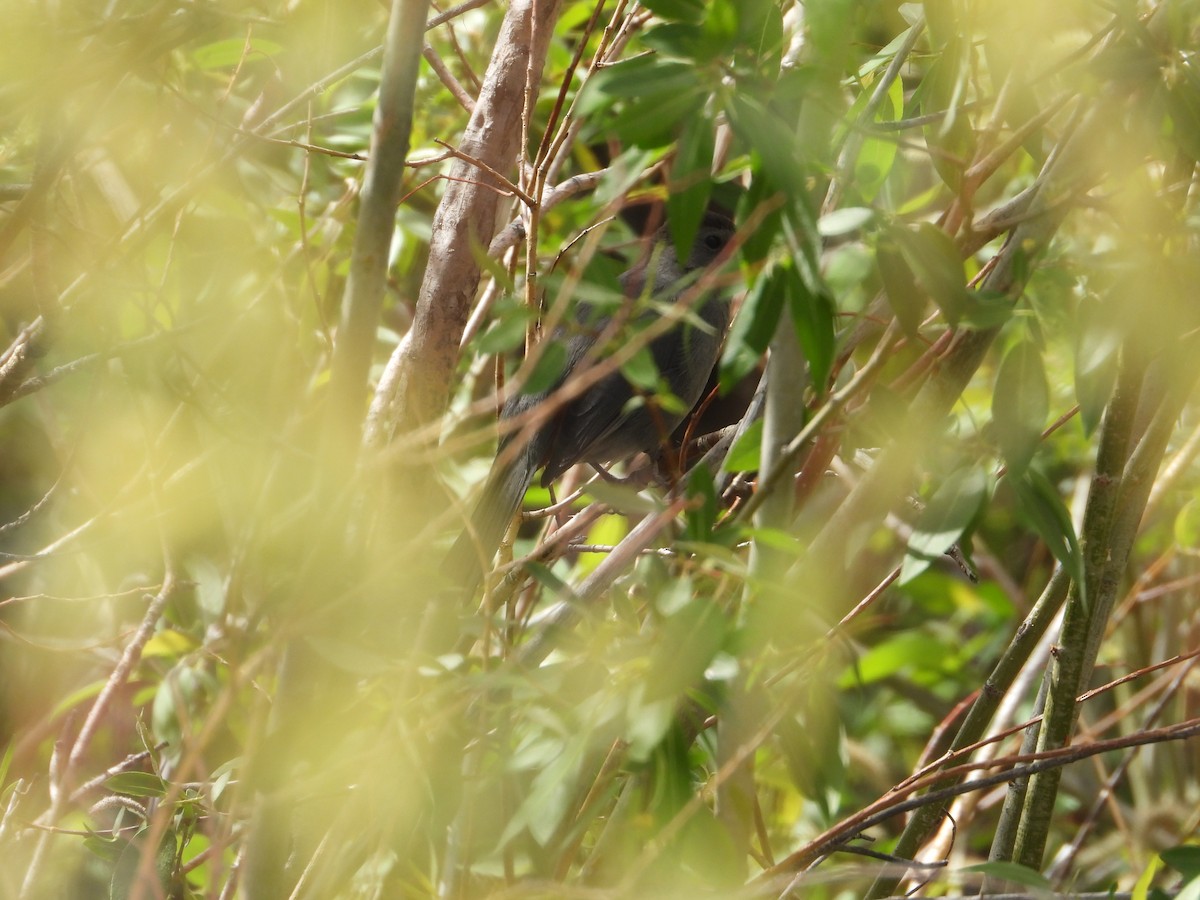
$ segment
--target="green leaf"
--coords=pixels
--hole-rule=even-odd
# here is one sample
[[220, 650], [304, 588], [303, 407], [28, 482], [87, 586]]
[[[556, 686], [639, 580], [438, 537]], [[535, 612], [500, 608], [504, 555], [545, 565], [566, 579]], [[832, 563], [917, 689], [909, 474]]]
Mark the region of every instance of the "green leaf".
[[875, 215], [874, 210], [866, 207], [848, 207], [832, 211], [819, 219], [817, 225], [818, 233], [823, 237], [839, 237], [853, 233], [861, 229], [873, 219]]
[[669, 142], [679, 122], [700, 109], [704, 99], [694, 80], [689, 90], [676, 93], [651, 95], [626, 105], [625, 109], [612, 119], [610, 125], [611, 131], [628, 143], [642, 147], [659, 147]]
[[[970, 76], [969, 48], [956, 27], [951, 25], [947, 32], [947, 39], [940, 47], [920, 88], [922, 113], [937, 116], [925, 129], [925, 138], [930, 145], [940, 151], [930, 157], [941, 179], [952, 189], [957, 190], [960, 185], [963, 168], [974, 155], [975, 133], [962, 106], [968, 97]], [[927, 11], [937, 4], [925, 4]]]
[[705, 15], [703, 25], [705, 40], [703, 49], [709, 58], [721, 55], [728, 52], [736, 41], [739, 29], [739, 18], [737, 4], [732, 0], [711, 0]]
[[701, 55], [705, 42], [705, 35], [702, 26], [697, 24], [672, 22], [653, 26], [647, 29], [641, 39], [645, 45], [666, 55], [693, 59]]
[[245, 38], [233, 38], [212, 43], [196, 49], [191, 58], [200, 69], [209, 70], [220, 68], [233, 68], [243, 61], [250, 62], [275, 56], [282, 51], [282, 45], [260, 38], [251, 38], [248, 43]]
[[661, 511], [661, 507], [648, 497], [641, 494], [637, 488], [627, 484], [598, 479], [588, 485], [587, 491], [590, 496], [610, 506], [620, 513], [632, 515], [650, 515]]
[[987, 478], [981, 469], [972, 467], [958, 470], [951, 474], [937, 490], [919, 516], [909, 541], [900, 576], [900, 584], [905, 584], [927, 569], [932, 562], [942, 557], [949, 548], [960, 539], [977, 515], [987, 495]]
[[1185, 881], [1190, 882], [1200, 878], [1200, 846], [1194, 845], [1181, 845], [1161, 851], [1159, 855], [1163, 862], [1182, 875]]
[[711, 194], [712, 186], [710, 175], [714, 152], [712, 123], [703, 115], [694, 117], [686, 123], [679, 139], [670, 177], [667, 204], [668, 223], [678, 259], [688, 259]]
[[798, 156], [796, 137], [784, 118], [770, 110], [754, 97], [742, 92], [735, 92], [728, 99], [726, 111], [735, 134], [748, 146], [752, 147], [770, 181], [794, 201], [800, 201], [806, 194], [806, 170]]
[[515, 310], [494, 320], [492, 324], [478, 339], [478, 349], [483, 354], [496, 354], [505, 353], [516, 349], [524, 343], [527, 330], [528, 313], [522, 314]]
[[106, 788], [111, 792], [130, 796], [143, 797], [161, 797], [165, 795], [169, 786], [162, 778], [151, 773], [141, 772], [124, 772], [109, 777], [105, 782]]
[[1118, 355], [1122, 336], [1100, 304], [1094, 300], [1085, 300], [1078, 305], [1074, 375], [1076, 398], [1080, 408], [1080, 417], [1086, 434], [1090, 436], [1098, 425], [1115, 385]]
[[757, 471], [761, 457], [761, 446], [763, 430], [763, 419], [759, 418], [752, 422], [734, 444], [727, 456], [722, 467], [723, 471], [735, 473], [742, 472]]
[[926, 298], [919, 289], [912, 271], [894, 241], [886, 237], [879, 240], [876, 249], [876, 263], [888, 301], [900, 325], [909, 337], [917, 336], [923, 320]]
[[1022, 340], [1009, 350], [1001, 364], [994, 389], [992, 408], [995, 437], [1011, 472], [1020, 472], [1027, 467], [1040, 443], [1042, 430], [1049, 412], [1049, 389], [1040, 350], [1031, 340]]
[[763, 209], [771, 209], [760, 221], [758, 227], [748, 234], [741, 247], [741, 255], [747, 264], [752, 265], [765, 259], [781, 230], [783, 213], [780, 202], [781, 196], [769, 177], [759, 166], [753, 169], [750, 187], [743, 195], [739, 204], [739, 221], [743, 222], [754, 212]]
[[719, 505], [712, 473], [707, 466], [697, 465], [687, 476], [686, 496], [695, 504], [687, 510], [685, 534], [687, 540], [699, 543], [708, 541], [716, 522]]
[[[6, 786], [8, 772], [12, 761], [15, 743], [10, 740], [6, 747], [3, 755], [0, 759], [0, 790]], [[0, 798], [4, 794], [0, 792]]]
[[922, 223], [915, 229], [900, 227], [892, 229], [890, 234], [909, 264], [918, 281], [938, 306], [951, 324], [957, 324], [967, 307], [968, 293], [961, 255], [950, 237], [932, 223]]
[[940, 671], [951, 652], [947, 645], [932, 635], [913, 631], [895, 635], [874, 646], [861, 656], [840, 680], [842, 687], [870, 684], [901, 673], [925, 671]]
[[1010, 473], [1006, 478], [1016, 493], [1018, 501], [1017, 512], [1041, 537], [1054, 557], [1064, 566], [1081, 591], [1084, 583], [1082, 558], [1078, 542], [1069, 513], [1058, 494], [1045, 475], [1032, 466], [1015, 476]]
[[834, 307], [827, 290], [810, 290], [796, 267], [789, 263], [783, 267], [787, 277], [787, 297], [792, 320], [809, 368], [812, 383], [818, 392], [823, 392], [834, 360], [836, 348], [836, 337], [834, 321]]
[[1137, 880], [1131, 893], [1132, 900], [1146, 900], [1149, 892], [1150, 885], [1161, 868], [1163, 863], [1160, 857], [1153, 857], [1149, 861]]
[[621, 373], [634, 387], [653, 392], [658, 386], [660, 374], [652, 354], [648, 346], [642, 346], [620, 368]]
[[[120, 856], [117, 861], [109, 885], [109, 897], [113, 900], [124, 900], [131, 895], [134, 881], [138, 873], [145, 848], [140, 839], [136, 838], [125, 844]], [[177, 848], [177, 836], [174, 828], [169, 827], [163, 835], [161, 842], [154, 852], [154, 871], [159, 887], [157, 893], [165, 896], [174, 874]], [[146, 830], [142, 829], [138, 834], [139, 838], [145, 836]]]
[[1050, 890], [1054, 887], [1047, 878], [1035, 870], [1021, 864], [1009, 861], [994, 861], [964, 867], [963, 871], [982, 874], [1026, 887]]
[[752, 287], [732, 324], [719, 369], [719, 388], [723, 394], [755, 368], [767, 347], [778, 323], [785, 299], [786, 277], [779, 265], [761, 275]]
[[589, 79], [584, 97], [580, 101], [581, 112], [589, 114], [604, 106], [612, 98], [630, 99], [637, 100], [650, 96], [684, 92], [695, 87], [697, 82], [694, 66], [686, 63], [660, 59], [652, 55], [636, 57], [605, 66]]
[[[893, 167], [898, 151], [897, 139], [889, 135], [871, 136], [864, 141], [855, 160], [854, 171], [854, 186], [862, 200], [869, 202], [877, 196]], [[899, 119], [903, 110], [903, 79], [896, 78], [876, 112], [875, 123], [893, 122]]]
[[642, 5], [661, 18], [671, 20], [698, 23], [704, 19], [705, 12], [703, 0], [643, 0]]
[[783, 52], [783, 14], [778, 3], [773, 0], [740, 0], [734, 5], [738, 16], [738, 45], [734, 54], [739, 62], [742, 54], [750, 54], [762, 72], [769, 77], [778, 72]]
[[[657, 147], [669, 142], [679, 121], [702, 106], [706, 95], [706, 88], [693, 65], [649, 55], [623, 61], [601, 69], [589, 82], [580, 100], [580, 112], [586, 121], [593, 122], [599, 131], [616, 133], [628, 144], [644, 147]], [[618, 100], [623, 101], [623, 107], [613, 115], [599, 115]]]
[[1176, 516], [1174, 524], [1174, 537], [1177, 548], [1187, 550], [1193, 550], [1200, 545], [1200, 500], [1193, 498], [1184, 505]]

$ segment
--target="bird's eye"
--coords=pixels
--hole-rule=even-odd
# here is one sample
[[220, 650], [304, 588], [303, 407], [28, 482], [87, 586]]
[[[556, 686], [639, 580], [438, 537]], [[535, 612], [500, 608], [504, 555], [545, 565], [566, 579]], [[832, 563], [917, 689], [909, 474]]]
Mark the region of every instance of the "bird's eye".
[[714, 252], [719, 251], [722, 247], [724, 242], [720, 234], [714, 233], [710, 233], [704, 237], [704, 244], [707, 249]]

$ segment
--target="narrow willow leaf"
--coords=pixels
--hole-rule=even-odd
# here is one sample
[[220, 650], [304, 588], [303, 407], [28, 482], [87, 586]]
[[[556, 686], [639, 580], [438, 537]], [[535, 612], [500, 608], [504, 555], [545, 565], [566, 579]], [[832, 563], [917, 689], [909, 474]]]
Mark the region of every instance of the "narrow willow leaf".
[[1053, 886], [1046, 877], [1037, 871], [1021, 864], [1009, 861], [994, 861], [968, 866], [963, 870], [982, 874], [1026, 887], [1042, 889], [1049, 889]]
[[961, 255], [951, 239], [939, 228], [929, 223], [921, 223], [916, 229], [894, 228], [890, 234], [922, 286], [941, 310], [951, 324], [957, 324], [968, 306], [968, 293]]
[[725, 393], [755, 367], [768, 345], [778, 323], [785, 299], [786, 277], [781, 268], [776, 267], [758, 278], [745, 299], [731, 328], [719, 369], [720, 391]]
[[688, 499], [694, 503], [687, 511], [685, 533], [687, 540], [698, 542], [708, 541], [716, 521], [718, 509], [718, 502], [712, 473], [707, 466], [697, 465], [688, 476], [686, 492]]
[[998, 373], [994, 390], [992, 408], [995, 437], [1011, 472], [1021, 472], [1028, 466], [1040, 442], [1042, 430], [1049, 412], [1049, 390], [1041, 353], [1031, 340], [1023, 340], [1012, 347], [1005, 356]]
[[827, 290], [822, 286], [815, 290], [806, 283], [796, 266], [788, 265], [783, 267], [787, 280], [787, 297], [792, 320], [802, 350], [808, 365], [812, 383], [818, 391], [823, 391], [833, 364], [836, 348], [836, 337], [834, 319], [834, 307]]
[[[864, 141], [855, 160], [854, 173], [854, 185], [860, 197], [867, 202], [875, 199], [891, 171], [896, 158], [898, 147], [897, 140], [890, 135], [870, 137]], [[899, 119], [903, 109], [903, 81], [897, 77], [893, 82], [875, 114], [875, 123], [890, 123]]]
[[914, 337], [918, 334], [923, 318], [926, 299], [919, 289], [912, 271], [893, 240], [882, 238], [876, 246], [876, 264], [890, 305], [900, 325], [908, 336]]
[[1079, 307], [1077, 338], [1075, 352], [1074, 378], [1076, 398], [1080, 408], [1080, 417], [1086, 434], [1091, 435], [1098, 426], [1115, 384], [1118, 354], [1121, 338], [1119, 329], [1113, 326], [1110, 318], [1096, 301], [1083, 301]]
[[704, 115], [694, 117], [687, 122], [679, 139], [670, 177], [670, 190], [667, 200], [668, 223], [679, 260], [688, 258], [712, 191], [712, 182], [709, 176], [713, 158], [713, 125]]
[[1081, 591], [1084, 585], [1082, 556], [1070, 515], [1057, 491], [1043, 473], [1031, 467], [1018, 475], [1007, 476], [1018, 497], [1017, 514], [1038, 533], [1054, 557], [1062, 564]]

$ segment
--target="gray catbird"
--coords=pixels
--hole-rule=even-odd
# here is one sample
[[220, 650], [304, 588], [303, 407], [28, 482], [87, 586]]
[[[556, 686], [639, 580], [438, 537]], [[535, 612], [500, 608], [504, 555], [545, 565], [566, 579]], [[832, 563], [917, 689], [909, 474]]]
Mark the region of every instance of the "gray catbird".
[[[714, 368], [729, 319], [729, 298], [721, 290], [711, 290], [694, 309], [705, 328], [683, 319], [648, 345], [657, 370], [678, 400], [665, 408], [648, 397], [638, 404], [629, 403], [639, 394], [619, 370], [607, 375], [566, 404], [536, 430], [515, 454], [509, 444], [524, 437], [519, 429], [501, 439], [497, 462], [490, 472], [470, 524], [453, 547], [447, 565], [450, 576], [463, 580], [468, 591], [478, 584], [537, 469], [543, 466], [542, 485], [547, 485], [579, 461], [600, 464], [623, 460], [639, 452], [654, 452], [698, 401]], [[654, 265], [654, 282], [648, 293], [659, 303], [676, 300], [686, 274], [707, 267], [717, 259], [735, 231], [730, 217], [711, 210], [703, 217], [689, 257], [681, 266], [665, 226], [655, 235], [653, 251], [646, 261], [619, 276], [624, 296], [635, 299], [646, 292], [646, 269]], [[590, 309], [576, 310], [579, 328], [570, 334], [557, 332], [552, 339], [566, 341], [567, 359], [564, 371], [552, 389], [539, 393], [514, 395], [503, 406], [501, 419], [509, 419], [531, 410], [570, 378], [581, 364], [609, 320], [589, 316]]]

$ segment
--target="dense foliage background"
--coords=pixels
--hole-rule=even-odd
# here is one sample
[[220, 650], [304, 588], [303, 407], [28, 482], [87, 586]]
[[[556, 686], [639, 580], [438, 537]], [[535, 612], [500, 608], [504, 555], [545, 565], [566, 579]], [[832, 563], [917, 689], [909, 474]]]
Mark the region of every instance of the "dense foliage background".
[[[819, 898], [1056, 890], [1200, 895], [1197, 638], [1200, 323], [1196, 168], [1200, 147], [1197, 3], [783, 0], [518, 0], [427, 10], [425, 2], [128, 2], [7, 5], [0, 83], [0, 897], [798, 896]], [[462, 604], [442, 561], [492, 455], [498, 372], [533, 387], [552, 382], [562, 359], [526, 337], [573, 298], [618, 299], [613, 282], [664, 210], [681, 247], [712, 199], [736, 211], [737, 316], [720, 364], [721, 414], [691, 431], [734, 430], [706, 464], [641, 489], [592, 483], [565, 516], [527, 522], [481, 598]], [[619, 364], [640, 385], [658, 381], [635, 327]]]

